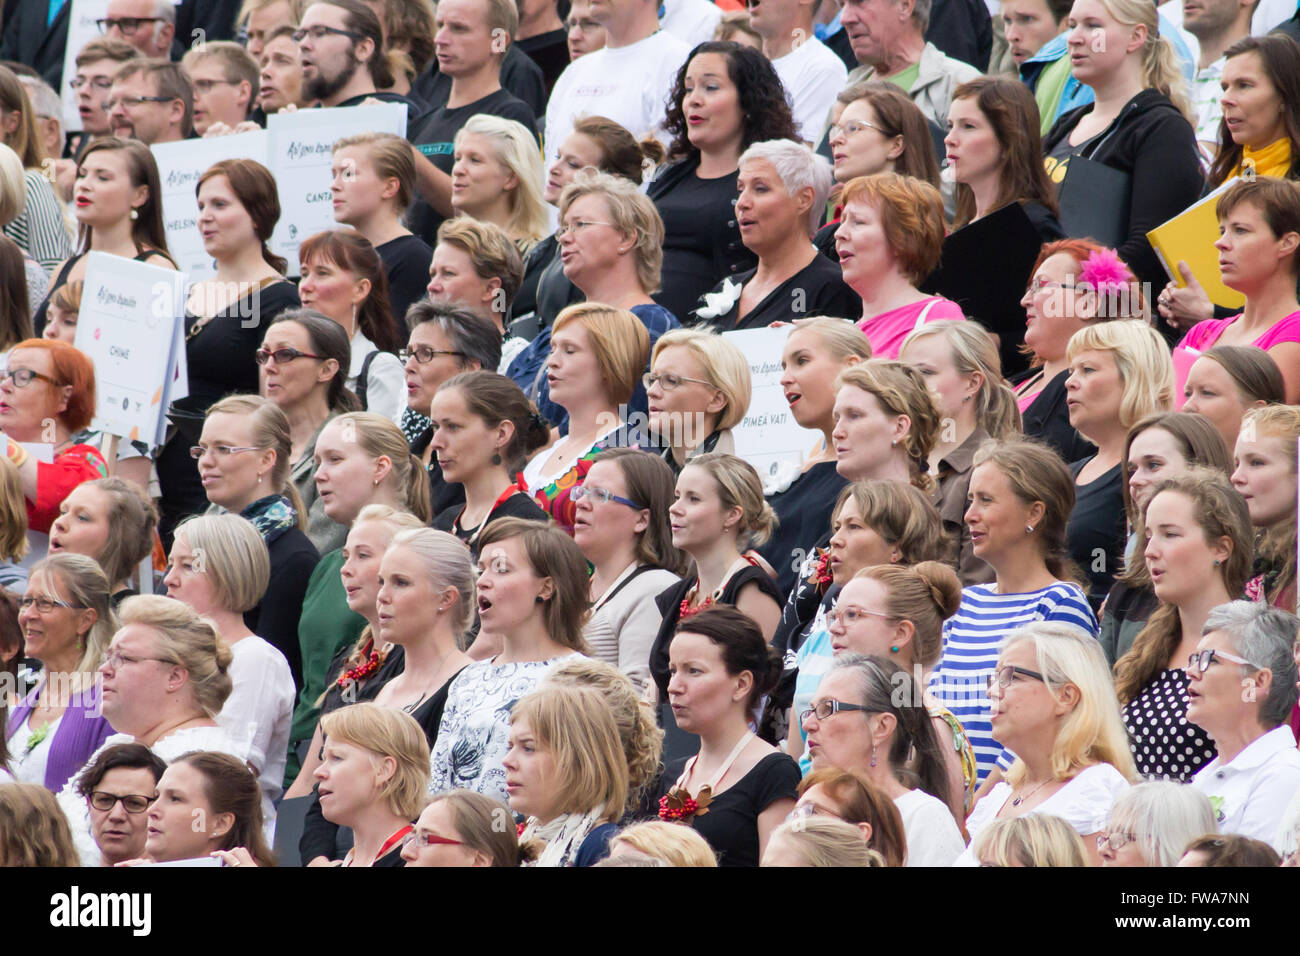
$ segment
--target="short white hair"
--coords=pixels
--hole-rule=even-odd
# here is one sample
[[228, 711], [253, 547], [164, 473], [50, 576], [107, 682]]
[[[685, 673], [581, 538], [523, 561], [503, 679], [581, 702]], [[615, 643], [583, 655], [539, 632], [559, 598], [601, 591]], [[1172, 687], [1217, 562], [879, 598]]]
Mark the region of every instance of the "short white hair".
[[39, 117], [46, 117], [61, 120], [62, 114], [62, 107], [59, 95], [45, 82], [38, 77], [24, 76], [17, 77], [25, 87], [35, 115]]
[[1111, 809], [1107, 826], [1110, 832], [1123, 832], [1133, 837], [1142, 852], [1144, 866], [1175, 867], [1189, 843], [1201, 836], [1217, 832], [1214, 811], [1209, 799], [1203, 792], [1191, 786], [1168, 781], [1152, 781], [1133, 786], [1116, 799]]
[[809, 214], [808, 231], [810, 236], [815, 233], [823, 216], [833, 182], [833, 172], [829, 162], [806, 145], [790, 140], [771, 140], [752, 144], [740, 157], [739, 164], [741, 168], [749, 161], [765, 160], [771, 163], [785, 188], [791, 196], [803, 188], [813, 188], [814, 198]]

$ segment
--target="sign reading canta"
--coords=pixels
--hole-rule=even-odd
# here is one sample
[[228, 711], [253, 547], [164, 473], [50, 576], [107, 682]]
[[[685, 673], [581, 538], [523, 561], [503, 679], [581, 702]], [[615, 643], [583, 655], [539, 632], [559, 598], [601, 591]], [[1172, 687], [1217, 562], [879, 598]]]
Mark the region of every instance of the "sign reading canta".
[[332, 172], [333, 145], [341, 138], [364, 131], [384, 132], [405, 137], [407, 124], [407, 108], [405, 103], [380, 103], [366, 106], [298, 110], [294, 112], [272, 114], [268, 119], [269, 165], [277, 181], [281, 214], [271, 241], [272, 251], [288, 260], [290, 275], [299, 275], [298, 246], [310, 235], [338, 227], [333, 215]]
[[184, 363], [183, 314], [185, 278], [184, 273], [101, 252], [88, 253], [75, 345], [94, 362], [96, 378], [96, 408], [91, 428], [156, 447], [163, 443], [167, 421], [164, 413], [172, 401], [188, 394]]

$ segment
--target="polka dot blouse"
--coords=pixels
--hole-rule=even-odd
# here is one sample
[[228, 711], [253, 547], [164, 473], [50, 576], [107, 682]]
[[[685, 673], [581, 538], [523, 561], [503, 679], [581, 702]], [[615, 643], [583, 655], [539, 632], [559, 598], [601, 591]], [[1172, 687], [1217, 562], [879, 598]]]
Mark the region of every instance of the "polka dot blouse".
[[1201, 728], [1187, 721], [1189, 679], [1182, 668], [1164, 670], [1155, 676], [1136, 697], [1123, 707], [1122, 714], [1139, 774], [1148, 779], [1165, 779], [1186, 783], [1204, 765], [1216, 757], [1215, 744]]

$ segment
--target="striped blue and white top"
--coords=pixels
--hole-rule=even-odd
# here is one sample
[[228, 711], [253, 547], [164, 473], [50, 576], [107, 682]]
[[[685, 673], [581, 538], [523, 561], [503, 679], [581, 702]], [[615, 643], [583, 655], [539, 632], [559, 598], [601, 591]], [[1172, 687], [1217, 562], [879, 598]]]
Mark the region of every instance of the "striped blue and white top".
[[1001, 644], [1006, 636], [1025, 624], [1040, 621], [1055, 621], [1077, 626], [1095, 637], [1099, 631], [1098, 623], [1082, 590], [1074, 583], [1057, 582], [1045, 588], [1028, 593], [998, 594], [995, 584], [980, 584], [963, 589], [959, 611], [943, 625], [943, 653], [928, 686], [938, 701], [960, 720], [975, 751], [980, 782], [998, 765], [1008, 768], [1014, 757], [992, 738], [987, 680], [995, 670]]

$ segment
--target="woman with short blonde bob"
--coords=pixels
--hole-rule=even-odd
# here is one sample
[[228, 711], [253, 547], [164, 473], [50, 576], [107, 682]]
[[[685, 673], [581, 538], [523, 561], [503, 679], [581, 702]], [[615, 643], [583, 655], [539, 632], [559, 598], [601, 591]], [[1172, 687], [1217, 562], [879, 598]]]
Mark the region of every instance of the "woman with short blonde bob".
[[353, 829], [354, 845], [340, 864], [323, 864], [366, 867], [402, 867], [401, 844], [424, 805], [429, 767], [429, 748], [422, 729], [409, 714], [370, 703], [360, 703], [337, 710], [320, 720], [325, 739], [322, 764], [315, 770], [322, 814], [328, 821]]
[[402, 842], [402, 855], [407, 867], [517, 867], [519, 858], [518, 838], [510, 808], [504, 803], [468, 790], [454, 790], [431, 797], [411, 833]]
[[1067, 530], [1068, 552], [1079, 567], [1088, 569], [1092, 605], [1097, 609], [1109, 590], [1115, 575], [1122, 568], [1126, 532], [1122, 476], [1125, 446], [1129, 429], [1146, 415], [1173, 409], [1174, 371], [1167, 344], [1151, 326], [1138, 321], [1118, 321], [1089, 325], [1072, 336], [1067, 351], [1070, 373], [1065, 384], [1071, 425], [1098, 448], [1095, 455], [1069, 465], [1076, 485], [1076, 499]]
[[882, 867], [886, 865], [882, 856], [868, 847], [859, 830], [851, 824], [832, 818], [813, 818], [785, 822], [774, 831], [760, 865], [764, 867]]
[[645, 821], [623, 828], [610, 842], [610, 857], [622, 856], [627, 852], [643, 854], [662, 861], [671, 867], [688, 868], [717, 868], [716, 855], [706, 840], [691, 828], [660, 821]]
[[[523, 255], [548, 233], [548, 220], [543, 195], [543, 161], [536, 137], [519, 122], [481, 113], [470, 118], [455, 135], [451, 206], [456, 213], [502, 226]], [[472, 171], [471, 160], [476, 160], [482, 171]]]
[[608, 854], [608, 842], [617, 831], [616, 822], [622, 817], [627, 800], [628, 774], [623, 748], [612, 716], [601, 695], [593, 689], [548, 684], [520, 699], [511, 712], [510, 747], [503, 761], [510, 807], [527, 818], [519, 839], [524, 856], [537, 855], [532, 865], [551, 867], [586, 867]]
[[1066, 819], [1050, 814], [1041, 813], [996, 821], [985, 828], [977, 839], [972, 842], [972, 851], [981, 867], [1085, 867], [1090, 865], [1084, 843]]
[[874, 358], [845, 369], [838, 378], [834, 412], [835, 428], [831, 436], [836, 452], [838, 474], [852, 481], [879, 478], [908, 482], [925, 492], [932, 492], [935, 480], [928, 474], [929, 458], [940, 437], [940, 413], [921, 373], [913, 366], [894, 360]]
[[1194, 788], [1170, 781], [1150, 781], [1137, 784], [1117, 798], [1112, 807], [1105, 831], [1097, 837], [1102, 866], [1127, 867], [1176, 867], [1187, 845], [1204, 834], [1217, 832], [1214, 809], [1206, 795]]
[[974, 556], [968, 528], [963, 520], [975, 451], [991, 438], [999, 440], [1019, 436], [1022, 424], [1014, 393], [1003, 381], [998, 345], [979, 323], [943, 321], [923, 325], [907, 337], [899, 352], [900, 360], [915, 366], [929, 385], [945, 425], [929, 456], [929, 470], [936, 480], [934, 498], [941, 515], [949, 549], [948, 561], [960, 575], [963, 584], [985, 583], [993, 579], [992, 568]]
[[661, 455], [676, 476], [691, 457], [709, 452], [734, 453], [731, 429], [741, 423], [750, 405], [752, 384], [749, 361], [737, 346], [717, 333], [693, 329], [676, 329], [661, 336], [653, 347], [649, 373], [643, 377], [649, 408], [647, 427], [659, 446]]
[[[982, 830], [997, 820], [1042, 813], [1063, 817], [1082, 838], [1089, 862], [1097, 863], [1096, 837], [1103, 828], [1114, 800], [1138, 778], [1110, 674], [1098, 642], [1089, 634], [1073, 626], [1044, 621], [1027, 625], [1013, 632], [1004, 642], [988, 691], [993, 707], [992, 729], [996, 739], [1017, 757], [1005, 776], [976, 805], [967, 823], [974, 844]], [[956, 865], [974, 865], [975, 853], [969, 848]]]

